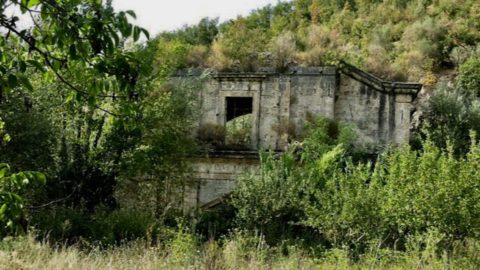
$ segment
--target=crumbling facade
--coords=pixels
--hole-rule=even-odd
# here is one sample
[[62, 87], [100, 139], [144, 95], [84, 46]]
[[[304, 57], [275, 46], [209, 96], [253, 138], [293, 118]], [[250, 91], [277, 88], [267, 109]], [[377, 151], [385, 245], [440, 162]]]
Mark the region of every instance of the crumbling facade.
[[[282, 152], [292, 138], [302, 133], [305, 123], [309, 117], [321, 116], [349, 123], [356, 132], [359, 144], [366, 146], [380, 144], [400, 144], [408, 142], [409, 138], [412, 109], [412, 103], [421, 88], [421, 84], [392, 82], [385, 81], [345, 63], [340, 67], [294, 67], [281, 74], [267, 69], [249, 73], [218, 72], [209, 74], [199, 94], [201, 105], [198, 127], [199, 132], [210, 132], [214, 129], [222, 130], [230, 120], [249, 114], [248, 143], [240, 150], [219, 151], [219, 147], [227, 150], [229, 146], [218, 147], [207, 157], [198, 158], [195, 163], [195, 183], [186, 197], [187, 204], [200, 207], [213, 205], [220, 198], [231, 191], [236, 177], [243, 172], [253, 171], [259, 166], [255, 152], [263, 148]], [[200, 72], [179, 73], [178, 77], [199, 76]], [[223, 136], [222, 131], [216, 136]]]

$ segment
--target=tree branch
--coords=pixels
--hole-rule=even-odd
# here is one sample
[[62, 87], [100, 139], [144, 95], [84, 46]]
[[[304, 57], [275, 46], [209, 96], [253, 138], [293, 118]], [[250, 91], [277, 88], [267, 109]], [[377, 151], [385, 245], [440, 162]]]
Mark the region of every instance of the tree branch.
[[[12, 23], [0, 17], [0, 25], [4, 27], [16, 35], [28, 44], [31, 51], [35, 51], [41, 55], [44, 59], [46, 64], [54, 73], [57, 78], [63, 83], [73, 90], [82, 95], [87, 97], [91, 95], [87, 91], [82, 90], [75, 86], [63, 77], [56, 69], [53, 65], [50, 59], [53, 59], [61, 62], [65, 62], [67, 60], [57, 58], [53, 56], [49, 53], [42, 50], [35, 45], [35, 39], [30, 36], [26, 36], [17, 30]], [[108, 95], [96, 95], [96, 97], [105, 98], [110, 98], [114, 99], [117, 98], [122, 98], [122, 96]]]

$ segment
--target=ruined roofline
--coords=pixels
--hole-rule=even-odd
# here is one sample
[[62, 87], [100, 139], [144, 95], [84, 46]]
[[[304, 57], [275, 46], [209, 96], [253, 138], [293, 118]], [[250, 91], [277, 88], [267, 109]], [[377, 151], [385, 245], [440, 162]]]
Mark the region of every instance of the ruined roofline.
[[364, 71], [354, 66], [341, 60], [339, 68], [340, 72], [350, 77], [368, 85], [378, 91], [383, 93], [408, 94], [415, 98], [421, 89], [423, 85], [419, 83], [405, 82], [390, 81], [384, 80], [370, 73]]
[[307, 67], [298, 66], [290, 67], [284, 72], [279, 72], [272, 68], [260, 68], [256, 71], [250, 72], [229, 72], [216, 71], [209, 69], [194, 68], [179, 70], [172, 77], [192, 77], [206, 75], [218, 80], [227, 80], [244, 79], [257, 81], [259, 80], [263, 80], [270, 76], [286, 75], [291, 76], [337, 76], [339, 72], [365, 84], [380, 92], [388, 94], [404, 94], [411, 95], [414, 99], [422, 88], [422, 84], [409, 82], [401, 82], [384, 80], [368, 72], [362, 70], [354, 66], [343, 61], [337, 66]]
[[260, 68], [255, 71], [218, 71], [211, 69], [193, 68], [181, 69], [176, 71], [172, 77], [193, 77], [197, 76], [206, 75], [210, 76], [214, 78], [265, 78], [269, 76], [288, 75], [290, 76], [295, 75], [300, 75], [304, 76], [306, 75], [319, 76], [317, 75], [336, 76], [337, 74], [337, 68], [333, 66], [303, 67], [304, 66], [295, 66], [287, 69], [286, 71], [282, 72], [277, 71], [275, 68], [265, 67]]

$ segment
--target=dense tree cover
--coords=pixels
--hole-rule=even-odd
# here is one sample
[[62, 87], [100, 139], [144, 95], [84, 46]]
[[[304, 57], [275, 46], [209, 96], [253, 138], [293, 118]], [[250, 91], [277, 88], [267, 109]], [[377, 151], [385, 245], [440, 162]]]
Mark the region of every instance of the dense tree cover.
[[[93, 104], [99, 99], [111, 97], [123, 98], [130, 97], [141, 70], [140, 66], [131, 53], [123, 49], [125, 39], [131, 37], [135, 40], [139, 39], [141, 33], [149, 34], [143, 29], [128, 23], [128, 16], [135, 17], [132, 11], [115, 13], [109, 1], [85, 1], [13, 0], [0, 2], [0, 26], [5, 34], [1, 36], [0, 43], [2, 50], [2, 65], [1, 74], [3, 95], [7, 94], [21, 84], [31, 91], [33, 87], [27, 75], [29, 71], [44, 74], [44, 79], [51, 81], [56, 78], [65, 84], [70, 91], [68, 99], [85, 100]], [[29, 16], [34, 26], [27, 28], [21, 25], [28, 24], [27, 20], [20, 21], [19, 16], [8, 16], [8, 9], [20, 9], [24, 16]]]
[[[92, 213], [99, 207], [110, 209], [118, 207], [114, 197], [115, 187], [123, 175], [135, 170], [153, 177], [166, 178], [159, 175], [171, 168], [174, 161], [178, 164], [185, 156], [183, 148], [190, 150], [188, 120], [191, 115], [190, 100], [174, 89], [164, 90], [162, 73], [151, 67], [157, 47], [132, 45], [130, 41], [137, 41], [142, 33], [148, 36], [146, 30], [128, 23], [128, 18], [136, 15], [130, 11], [116, 13], [111, 6], [111, 1], [0, 1], [0, 27], [3, 34], [0, 39], [0, 109], [2, 120], [2, 141], [10, 140], [7, 145], [2, 142], [0, 158], [16, 170], [26, 171], [15, 174], [9, 173], [8, 165], [2, 165], [0, 208], [4, 205], [0, 219], [3, 225], [14, 227], [11, 223], [26, 222], [25, 209], [32, 214], [59, 206], [75, 209], [80, 212]], [[47, 175], [48, 181], [44, 187], [29, 189], [23, 188], [35, 174], [29, 170], [39, 170]], [[32, 20], [33, 26], [23, 29], [24, 25], [18, 17], [9, 15], [8, 9], [18, 9]], [[144, 149], [152, 149], [142, 155], [154, 159], [151, 163], [132, 165]], [[136, 170], [139, 165], [145, 165], [149, 170]], [[30, 199], [28, 205], [24, 205], [22, 197]], [[180, 177], [183, 166], [175, 171]], [[48, 217], [48, 210], [43, 217]], [[169, 165], [163, 163], [171, 160]]]
[[[459, 66], [470, 57], [478, 57], [480, 36], [480, 6], [477, 0], [460, 1], [442, 0], [383, 1], [345, 0], [296, 0], [281, 2], [253, 11], [250, 15], [219, 24], [214, 20], [205, 19], [196, 26], [187, 27], [174, 33], [164, 34], [169, 40], [187, 44], [191, 46], [184, 55], [197, 56], [184, 58], [183, 65], [207, 66], [219, 69], [229, 69], [252, 70], [259, 66], [271, 65], [281, 69], [290, 64], [315, 65], [335, 64], [338, 59], [346, 60], [378, 75], [394, 79], [421, 81], [432, 86], [437, 79], [437, 71]], [[203, 47], [201, 55], [197, 46]]]

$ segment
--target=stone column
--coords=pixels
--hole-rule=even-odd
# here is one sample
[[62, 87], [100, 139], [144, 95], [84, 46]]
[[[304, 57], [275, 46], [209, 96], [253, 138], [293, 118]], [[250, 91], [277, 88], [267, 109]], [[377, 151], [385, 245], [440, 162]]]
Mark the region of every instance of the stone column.
[[411, 111], [412, 105], [411, 105], [413, 97], [409, 94], [397, 94], [395, 101], [395, 121], [394, 142], [397, 144], [404, 144], [409, 142], [410, 134]]

